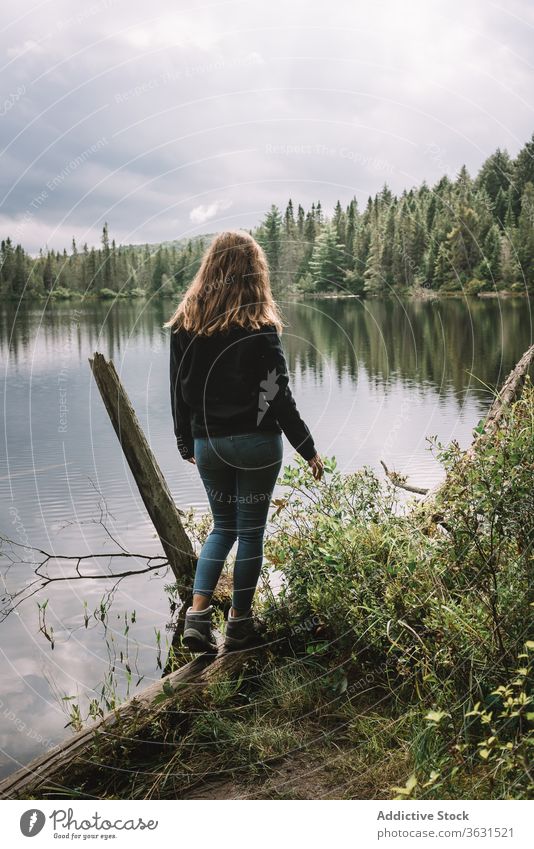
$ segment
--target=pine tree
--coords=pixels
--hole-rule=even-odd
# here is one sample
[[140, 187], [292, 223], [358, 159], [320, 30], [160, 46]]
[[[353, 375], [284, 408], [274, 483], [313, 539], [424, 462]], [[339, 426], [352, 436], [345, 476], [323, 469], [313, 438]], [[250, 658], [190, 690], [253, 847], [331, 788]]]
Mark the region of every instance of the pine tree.
[[510, 186], [513, 178], [514, 168], [511, 158], [506, 150], [502, 150], [499, 148], [483, 163], [476, 180], [476, 184], [477, 188], [485, 190], [494, 206], [500, 193], [506, 193]]
[[24, 291], [27, 282], [26, 278], [25, 257], [23, 249], [21, 245], [17, 243], [14, 254], [14, 261], [13, 274], [11, 286], [12, 293], [15, 295], [22, 295]]
[[519, 264], [523, 278], [529, 290], [534, 289], [534, 184], [531, 182], [526, 182], [521, 199], [521, 209], [518, 220], [516, 236], [516, 251]]
[[43, 272], [43, 284], [44, 290], [49, 294], [52, 290], [54, 277], [52, 265], [52, 260], [50, 252], [47, 252], [47, 256], [45, 262]]
[[483, 249], [483, 260], [481, 264], [481, 272], [480, 276], [484, 279], [494, 284], [501, 279], [501, 236], [499, 228], [495, 223], [490, 228], [484, 240]]
[[297, 221], [297, 229], [299, 238], [303, 238], [304, 231], [305, 213], [303, 208], [300, 203], [298, 206]]
[[271, 284], [274, 291], [278, 291], [280, 287], [280, 265], [282, 245], [282, 222], [280, 213], [276, 205], [273, 204], [260, 226], [260, 230], [258, 234], [258, 240], [264, 251], [268, 262], [270, 274]]
[[[156, 253], [154, 268], [152, 274], [152, 286], [151, 284], [152, 291], [157, 293], [161, 291], [164, 284], [164, 278], [168, 272], [167, 258], [164, 249], [160, 246]], [[186, 257], [187, 255], [187, 249], [186, 251]]]
[[346, 217], [347, 218], [347, 222], [345, 238], [345, 253], [346, 257], [345, 264], [347, 269], [354, 269], [354, 263], [355, 241], [358, 211], [356, 198], [353, 198], [348, 205]]
[[334, 222], [327, 222], [324, 226], [315, 243], [312, 257], [310, 261], [310, 269], [314, 283], [314, 288], [318, 291], [327, 291], [339, 288], [343, 282], [343, 263], [344, 245], [338, 242]]
[[382, 247], [380, 235], [377, 225], [372, 229], [370, 246], [364, 274], [364, 291], [371, 294], [377, 294], [385, 290], [385, 281], [382, 272], [381, 255]]
[[1, 247], [1, 256], [0, 279], [2, 283], [2, 288], [11, 293], [11, 285], [14, 267], [14, 253], [12, 243], [9, 236], [6, 240], [2, 240]]
[[439, 245], [434, 272], [434, 279], [437, 286], [440, 287], [448, 283], [452, 278], [452, 274], [451, 263], [447, 246], [445, 242], [443, 242]]
[[102, 259], [101, 264], [102, 272], [103, 286], [108, 289], [112, 289], [112, 272], [110, 260], [110, 252], [108, 228], [107, 222], [105, 222], [102, 233], [101, 243], [102, 241]]
[[286, 236], [290, 238], [295, 238], [296, 232], [292, 200], [291, 201], [291, 197], [288, 202], [284, 216], [284, 227]]
[[394, 277], [394, 271], [393, 260], [396, 226], [396, 207], [394, 203], [391, 203], [387, 212], [386, 220], [383, 239], [380, 267], [380, 272], [384, 280], [385, 286], [393, 286], [395, 282]]
[[345, 214], [342, 208], [339, 200], [338, 200], [335, 207], [333, 221], [336, 232], [336, 238], [339, 243], [345, 244], [346, 240], [346, 223], [347, 225]]
[[534, 184], [534, 133], [532, 137], [522, 148], [514, 162], [513, 187], [513, 198], [514, 213], [517, 219], [521, 211], [522, 196], [527, 183], [529, 182]]

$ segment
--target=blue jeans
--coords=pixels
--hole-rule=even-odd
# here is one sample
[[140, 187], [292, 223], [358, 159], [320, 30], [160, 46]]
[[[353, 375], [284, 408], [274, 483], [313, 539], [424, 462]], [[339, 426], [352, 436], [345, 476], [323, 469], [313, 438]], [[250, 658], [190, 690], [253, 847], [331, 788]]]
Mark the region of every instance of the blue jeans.
[[238, 545], [234, 568], [232, 605], [237, 612], [244, 612], [250, 609], [263, 562], [263, 539], [272, 494], [282, 463], [283, 447], [281, 434], [273, 432], [258, 432], [227, 436], [194, 438], [194, 454], [198, 470], [205, 487], [213, 517], [214, 527], [203, 545], [197, 564], [193, 589], [194, 593], [211, 596], [219, 579], [225, 560], [237, 538]]

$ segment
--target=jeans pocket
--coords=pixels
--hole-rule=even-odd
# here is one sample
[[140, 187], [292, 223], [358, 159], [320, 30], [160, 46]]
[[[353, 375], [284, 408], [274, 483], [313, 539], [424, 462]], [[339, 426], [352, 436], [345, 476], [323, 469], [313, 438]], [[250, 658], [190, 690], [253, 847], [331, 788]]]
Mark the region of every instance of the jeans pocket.
[[282, 436], [274, 433], [269, 435], [261, 434], [254, 434], [252, 439], [244, 441], [240, 444], [237, 452], [243, 466], [250, 468], [262, 468], [268, 466], [272, 466], [281, 462], [283, 451]]

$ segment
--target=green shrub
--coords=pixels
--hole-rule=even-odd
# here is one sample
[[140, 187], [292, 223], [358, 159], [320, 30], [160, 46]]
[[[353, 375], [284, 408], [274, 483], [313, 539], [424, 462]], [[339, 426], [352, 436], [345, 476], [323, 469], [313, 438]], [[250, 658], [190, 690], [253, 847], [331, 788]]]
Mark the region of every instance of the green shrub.
[[104, 287], [98, 293], [98, 297], [105, 300], [110, 299], [116, 299], [122, 296], [120, 293]]
[[468, 281], [464, 288], [465, 293], [471, 295], [477, 294], [482, 291], [487, 291], [493, 288], [493, 284], [489, 281], [481, 280], [475, 278]]
[[[423, 715], [428, 711], [450, 717], [449, 740], [453, 746], [465, 730], [465, 714], [477, 703], [488, 706], [502, 682], [510, 680], [530, 626], [532, 609], [529, 602], [534, 534], [534, 390], [528, 377], [521, 398], [506, 412], [494, 437], [480, 445], [470, 462], [465, 462], [457, 444], [434, 446], [447, 474], [446, 483], [431, 507], [436, 524], [425, 507], [405, 510], [390, 482], [383, 485], [369, 467], [349, 475], [341, 475], [332, 460], [327, 466], [326, 480], [314, 482], [304, 461], [284, 470], [282, 481], [288, 493], [274, 502], [275, 531], [265, 547], [270, 562], [286, 576], [273, 617], [273, 629], [289, 630], [298, 649], [347, 656], [378, 668], [398, 704], [419, 704]], [[523, 768], [521, 757], [511, 756], [505, 744], [501, 776]], [[469, 732], [476, 750], [486, 738], [471, 724]], [[528, 730], [524, 722], [517, 732], [522, 741]], [[522, 751], [526, 743], [520, 742], [513, 752]], [[413, 737], [419, 747], [424, 734]], [[523, 787], [523, 774], [514, 779]]]
[[75, 296], [75, 293], [67, 287], [57, 286], [50, 291], [50, 298], [56, 300], [66, 300], [70, 299]]

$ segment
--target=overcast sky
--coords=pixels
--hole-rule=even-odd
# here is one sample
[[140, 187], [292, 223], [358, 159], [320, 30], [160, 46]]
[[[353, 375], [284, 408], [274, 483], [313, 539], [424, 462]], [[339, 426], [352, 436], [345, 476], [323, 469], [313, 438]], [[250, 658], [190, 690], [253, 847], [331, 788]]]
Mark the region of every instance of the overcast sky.
[[41, 247], [68, 248], [74, 235], [79, 243], [97, 244], [104, 220], [118, 243], [140, 243], [257, 224], [272, 202], [283, 208], [289, 196], [306, 207], [318, 198], [329, 213], [338, 197], [345, 205], [354, 194], [362, 204], [386, 182], [395, 192], [425, 180], [432, 186], [444, 172], [454, 176], [464, 162], [473, 174], [498, 145], [515, 154], [534, 132], [534, 5], [528, 0], [383, 0], [261, 0], [198, 2], [178, 0], [87, 0], [82, 4], [66, 0], [3, 0], [1, 32], [0, 145], [0, 231], [34, 252]]

